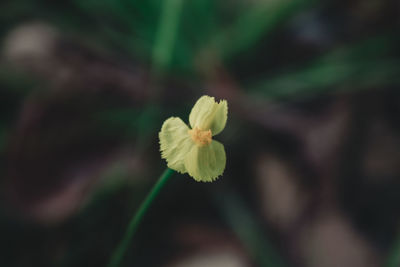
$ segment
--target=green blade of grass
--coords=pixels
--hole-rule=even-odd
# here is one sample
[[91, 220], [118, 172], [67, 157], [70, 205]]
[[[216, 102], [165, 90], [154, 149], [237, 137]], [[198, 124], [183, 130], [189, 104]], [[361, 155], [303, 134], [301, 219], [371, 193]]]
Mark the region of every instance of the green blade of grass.
[[214, 193], [214, 197], [218, 207], [226, 221], [230, 226], [239, 239], [247, 249], [251, 257], [254, 259], [258, 266], [267, 267], [271, 266], [278, 267], [282, 267], [286, 266], [278, 253], [275, 249], [271, 241], [266, 238], [261, 226], [259, 225], [254, 217], [246, 206], [243, 200], [235, 193], [228, 189], [222, 192], [220, 191]]
[[396, 60], [389, 56], [394, 48], [390, 37], [388, 38], [378, 38], [361, 42], [358, 44], [347, 46], [328, 53], [305, 65], [292, 70], [284, 70], [279, 74], [267, 79], [250, 84], [246, 86], [254, 95], [271, 98], [286, 98], [302, 96], [307, 96], [319, 93], [327, 93], [353, 90], [357, 90], [361, 88], [382, 85], [400, 84], [400, 67]]
[[158, 29], [156, 35], [153, 52], [153, 63], [156, 70], [162, 70], [166, 68], [170, 63], [176, 38], [177, 30], [179, 24], [179, 20], [180, 16], [182, 10], [183, 0], [163, 0], [163, 5], [160, 17]]
[[248, 49], [263, 37], [276, 28], [277, 25], [292, 17], [293, 14], [315, 2], [315, 0], [273, 0], [271, 1], [260, 1], [244, 10], [240, 16], [236, 20], [228, 29], [224, 29], [220, 32], [216, 34], [215, 38], [211, 42], [211, 47], [216, 47], [217, 54], [226, 59], [230, 58], [240, 52]]

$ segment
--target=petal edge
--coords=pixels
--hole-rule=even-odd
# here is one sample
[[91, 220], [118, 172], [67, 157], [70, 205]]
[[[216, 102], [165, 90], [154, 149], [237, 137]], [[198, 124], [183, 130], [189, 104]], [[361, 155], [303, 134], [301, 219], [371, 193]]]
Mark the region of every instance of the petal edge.
[[161, 129], [159, 133], [159, 139], [161, 155], [162, 158], [166, 159], [168, 167], [178, 172], [182, 173], [186, 173], [187, 171], [184, 164], [184, 160], [186, 156], [190, 151], [193, 146], [195, 146], [188, 133], [189, 128], [180, 118], [176, 117], [171, 117], [164, 122]]

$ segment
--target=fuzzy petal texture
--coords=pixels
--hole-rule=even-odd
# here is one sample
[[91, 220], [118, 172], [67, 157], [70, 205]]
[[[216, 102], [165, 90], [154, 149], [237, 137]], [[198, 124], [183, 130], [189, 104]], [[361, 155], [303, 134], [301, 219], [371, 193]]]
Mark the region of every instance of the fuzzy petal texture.
[[179, 118], [175, 117], [171, 117], [165, 121], [159, 133], [160, 147], [161, 154], [162, 158], [166, 159], [168, 167], [178, 172], [183, 173], [187, 173], [184, 163], [185, 158], [195, 145], [188, 133], [189, 127]]
[[210, 145], [200, 147], [195, 145], [187, 155], [185, 159], [185, 167], [190, 176], [192, 176], [196, 181], [209, 182], [216, 180], [218, 176], [222, 175], [225, 168], [226, 162], [226, 156], [224, 146], [220, 143], [216, 141], [212, 141]]
[[193, 108], [190, 114], [189, 119], [190, 124], [192, 128], [196, 127], [202, 130], [211, 130], [213, 136], [221, 132], [225, 127], [227, 119], [227, 101], [223, 100], [219, 102], [215, 102], [214, 97], [206, 96], [202, 96], [196, 103]]

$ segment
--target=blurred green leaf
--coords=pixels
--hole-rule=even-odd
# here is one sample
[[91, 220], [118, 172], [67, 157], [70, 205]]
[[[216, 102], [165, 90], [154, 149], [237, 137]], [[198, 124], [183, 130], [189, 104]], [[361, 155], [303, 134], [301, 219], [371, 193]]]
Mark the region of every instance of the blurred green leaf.
[[[295, 13], [303, 9], [316, 0], [285, 0], [281, 1], [273, 0], [248, 3], [239, 1], [234, 8], [227, 9], [225, 4], [209, 0], [201, 0], [185, 1], [185, 7], [181, 15], [182, 0], [151, 0], [147, 1], [133, 0], [106, 0], [102, 1], [88, 0], [75, 0], [60, 4], [50, 4], [43, 0], [33, 5], [27, 0], [17, 0], [12, 4], [8, 4], [13, 16], [5, 18], [8, 22], [12, 18], [38, 17], [52, 22], [66, 30], [79, 34], [87, 41], [96, 46], [108, 47], [108, 49], [121, 50], [133, 57], [149, 62], [153, 61], [160, 66], [167, 64], [171, 70], [176, 70], [186, 72], [194, 72], [194, 59], [206, 49], [216, 50], [223, 58], [229, 58], [255, 44], [261, 37], [266, 35], [279, 24], [285, 21]], [[181, 25], [177, 25], [179, 16], [182, 16]]]
[[176, 38], [177, 29], [182, 9], [183, 0], [164, 0], [162, 10], [160, 16], [158, 30], [157, 28], [153, 52], [153, 63], [157, 69], [163, 69], [169, 65], [171, 59], [174, 46]]
[[385, 267], [396, 267], [400, 266], [400, 238], [398, 237], [395, 241], [391, 250], [388, 256]]
[[272, 98], [277, 98], [298, 97], [307, 96], [318, 93], [327, 93], [341, 91], [357, 90], [361, 88], [382, 85], [400, 84], [400, 67], [397, 62], [397, 60], [392, 58], [391, 53], [395, 48], [395, 43], [393, 43], [393, 37], [384, 37], [380, 38], [375, 38], [352, 45], [336, 49], [301, 67], [291, 70], [284, 70], [268, 79], [245, 86], [255, 95]]
[[269, 267], [267, 266], [281, 267], [286, 266], [271, 241], [267, 239], [261, 226], [254, 217], [242, 199], [232, 189], [228, 189], [223, 192], [214, 193], [215, 199], [222, 214], [225, 218], [227, 222], [234, 232], [242, 242], [256, 262], [257, 262], [257, 266]]
[[222, 28], [211, 42], [211, 48], [216, 46], [219, 55], [226, 59], [236, 55], [242, 51], [250, 48], [264, 36], [266, 36], [280, 24], [284, 22], [298, 12], [316, 1], [314, 0], [270, 0], [266, 1], [258, 1], [245, 8], [231, 25]]

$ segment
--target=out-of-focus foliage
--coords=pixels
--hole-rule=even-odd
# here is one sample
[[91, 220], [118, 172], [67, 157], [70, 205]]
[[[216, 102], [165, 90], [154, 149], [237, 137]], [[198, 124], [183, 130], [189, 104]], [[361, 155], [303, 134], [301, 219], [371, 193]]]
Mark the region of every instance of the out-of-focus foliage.
[[228, 100], [230, 117], [226, 128], [219, 136], [226, 148], [227, 162], [224, 176], [211, 186], [195, 183], [185, 177], [176, 176], [167, 186], [147, 216], [125, 260], [126, 266], [187, 266], [191, 264], [239, 266], [348, 266], [355, 267], [398, 266], [398, 247], [400, 171], [399, 102], [400, 56], [399, 52], [400, 14], [398, 0], [319, 1], [315, 0], [47, 0], [9, 0], [0, 2], [0, 231], [0, 266], [104, 266], [119, 240], [131, 215], [165, 165], [160, 157], [157, 135], [164, 120], [174, 114], [188, 123], [187, 112], [197, 97], [205, 94]]

